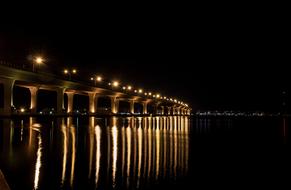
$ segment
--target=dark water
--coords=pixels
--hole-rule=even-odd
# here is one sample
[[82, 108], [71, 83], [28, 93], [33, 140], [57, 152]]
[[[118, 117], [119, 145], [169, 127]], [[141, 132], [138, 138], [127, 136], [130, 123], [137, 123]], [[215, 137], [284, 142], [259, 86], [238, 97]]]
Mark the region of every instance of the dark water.
[[275, 182], [277, 186], [286, 182], [289, 175], [282, 174], [281, 169], [288, 171], [289, 155], [289, 143], [288, 118], [268, 117], [232, 117], [194, 118], [176, 116], [170, 117], [119, 118], [115, 117], [107, 118], [78, 118], [38, 119], [32, 118], [8, 120], [0, 120], [0, 167], [7, 179], [11, 189], [165, 189], [190, 189], [194, 188], [203, 189], [208, 187], [236, 189], [243, 186], [247, 188], [257, 185], [260, 187], [267, 184]]

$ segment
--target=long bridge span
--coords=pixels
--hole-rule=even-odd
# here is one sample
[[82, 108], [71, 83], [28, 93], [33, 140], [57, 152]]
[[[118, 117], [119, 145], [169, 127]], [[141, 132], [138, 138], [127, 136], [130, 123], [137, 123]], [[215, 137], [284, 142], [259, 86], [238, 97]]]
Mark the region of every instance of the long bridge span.
[[[142, 105], [142, 114], [150, 114], [171, 115], [190, 115], [191, 108], [182, 102], [170, 98], [143, 93], [139, 93], [133, 90], [129, 91], [119, 86], [114, 87], [113, 85], [105, 87], [104, 86], [100, 87], [89, 82], [65, 79], [59, 76], [53, 74], [41, 72], [37, 72], [15, 68], [3, 65], [0, 64], [0, 85], [2, 85], [2, 102], [2, 106], [0, 109], [0, 116], [8, 116], [13, 114], [12, 108], [14, 107], [13, 100], [14, 87], [16, 86], [29, 89], [30, 95], [30, 106], [29, 110], [31, 114], [37, 114], [37, 108], [38, 104], [37, 97], [38, 91], [42, 89], [56, 92], [57, 96], [56, 114], [72, 114], [74, 102], [74, 95], [78, 94], [88, 96], [89, 102], [89, 108], [88, 110], [90, 115], [98, 114], [98, 98], [103, 97], [109, 97], [111, 102], [109, 110], [111, 114], [119, 114], [119, 102], [122, 101], [129, 102], [129, 111], [131, 115], [135, 113], [134, 105], [137, 103]], [[152, 113], [148, 113], [148, 106], [153, 105]], [[64, 99], [65, 93], [67, 96], [66, 108], [65, 106]]]

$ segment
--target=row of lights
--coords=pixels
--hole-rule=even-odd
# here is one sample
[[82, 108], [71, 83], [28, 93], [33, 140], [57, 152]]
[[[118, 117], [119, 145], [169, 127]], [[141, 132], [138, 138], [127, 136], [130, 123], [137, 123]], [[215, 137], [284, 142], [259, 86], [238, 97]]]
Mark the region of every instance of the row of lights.
[[[188, 107], [188, 104], [185, 103], [176, 99], [168, 98], [165, 96], [163, 97], [159, 94], [154, 94], [151, 92], [144, 92], [144, 90], [140, 88], [141, 89], [137, 89], [133, 90], [133, 87], [130, 85], [126, 86], [123, 86], [122, 89], [128, 91], [134, 90], [132, 91], [135, 93], [142, 94], [146, 96], [152, 96], [154, 98], [158, 99], [162, 99], [173, 102], [177, 103], [184, 106]], [[96, 82], [102, 82], [103, 80], [104, 79], [100, 76], [96, 76], [96, 78], [92, 77], [90, 79], [92, 82], [93, 80], [96, 86]], [[109, 82], [108, 85], [116, 88], [120, 86], [120, 83], [117, 81], [111, 81], [113, 82]]]
[[[158, 99], [162, 99], [180, 104], [181, 105], [188, 107], [188, 104], [185, 103], [176, 99], [166, 97], [166, 96], [163, 97], [159, 94], [154, 94], [151, 92], [145, 92], [142, 90], [144, 89], [135, 89], [134, 92], [135, 93], [141, 94], [144, 92], [145, 97], [146, 96], [151, 96], [154, 98]], [[71, 75], [73, 74], [77, 74], [77, 70], [75, 69], [64, 69], [64, 74], [69, 76], [70, 81], [71, 79]], [[102, 82], [103, 80], [102, 76], [97, 76], [95, 77], [91, 77], [90, 80], [95, 82], [94, 83], [96, 86], [96, 82]], [[38, 56], [34, 58], [34, 63], [39, 64], [41, 64], [45, 61], [44, 60], [42, 57]], [[117, 81], [111, 81], [113, 82], [109, 82], [108, 85], [116, 88], [119, 87], [120, 83]], [[129, 85], [127, 86], [123, 86], [122, 89], [130, 91], [133, 90], [133, 87]], [[33, 65], [33, 72], [34, 70], [34, 64]]]

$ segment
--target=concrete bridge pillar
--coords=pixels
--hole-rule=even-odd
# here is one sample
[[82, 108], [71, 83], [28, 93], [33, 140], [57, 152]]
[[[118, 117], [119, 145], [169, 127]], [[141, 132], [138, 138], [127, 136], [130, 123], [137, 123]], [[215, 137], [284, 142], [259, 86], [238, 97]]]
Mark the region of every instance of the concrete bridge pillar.
[[176, 114], [179, 115], [181, 114], [181, 109], [182, 108], [178, 107], [176, 109]]
[[57, 113], [60, 114], [62, 113], [65, 108], [64, 107], [64, 93], [65, 89], [64, 88], [60, 88], [56, 90], [57, 94]]
[[119, 104], [119, 99], [118, 101], [117, 97], [111, 97], [111, 112], [115, 114], [118, 112]]
[[11, 115], [12, 112], [11, 108], [13, 105], [13, 88], [15, 80], [11, 79], [1, 79], [1, 83], [3, 84], [4, 90], [4, 94], [3, 99], [4, 97], [4, 103], [3, 107], [1, 111], [2, 113], [0, 114], [5, 115]]
[[185, 115], [185, 108], [181, 108], [181, 114], [184, 115]]
[[161, 114], [164, 115], [164, 106], [161, 106]]
[[74, 92], [66, 92], [68, 98], [66, 99], [68, 100], [67, 107], [67, 113], [72, 113], [73, 111], [73, 102]]
[[168, 110], [167, 115], [171, 115], [171, 107], [167, 107], [167, 112]]
[[172, 112], [173, 115], [177, 114], [176, 113], [176, 107], [174, 105], [172, 108], [173, 111]]
[[142, 104], [143, 108], [143, 114], [147, 114], [148, 112], [147, 111], [147, 107], [148, 103], [147, 102], [143, 102]]
[[129, 101], [130, 105], [130, 113], [133, 114], [134, 114], [134, 100], [131, 100]]
[[89, 109], [90, 113], [95, 113], [96, 111], [96, 105], [97, 101], [96, 94], [97, 93], [91, 92], [88, 93], [89, 97]]
[[39, 88], [37, 87], [29, 87], [31, 97], [30, 106], [31, 113], [36, 113], [37, 111], [37, 93]]

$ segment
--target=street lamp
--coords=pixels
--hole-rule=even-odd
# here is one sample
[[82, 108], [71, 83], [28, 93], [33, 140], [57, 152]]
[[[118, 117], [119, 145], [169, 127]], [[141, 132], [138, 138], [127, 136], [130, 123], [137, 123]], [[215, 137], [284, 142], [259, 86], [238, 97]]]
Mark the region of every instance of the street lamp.
[[103, 78], [100, 76], [96, 76], [96, 78], [92, 77], [89, 79], [92, 81], [94, 81], [94, 85], [96, 86], [96, 82], [102, 82]]
[[70, 69], [72, 70], [66, 69], [64, 69], [64, 74], [69, 76], [69, 80], [71, 80], [71, 76], [72, 74], [76, 74], [77, 72], [77, 70], [75, 69]]
[[35, 72], [35, 64], [38, 65], [42, 64], [44, 61], [44, 60], [41, 56], [37, 56], [33, 59], [33, 63], [32, 68], [33, 72]]

